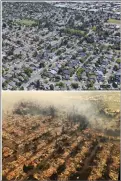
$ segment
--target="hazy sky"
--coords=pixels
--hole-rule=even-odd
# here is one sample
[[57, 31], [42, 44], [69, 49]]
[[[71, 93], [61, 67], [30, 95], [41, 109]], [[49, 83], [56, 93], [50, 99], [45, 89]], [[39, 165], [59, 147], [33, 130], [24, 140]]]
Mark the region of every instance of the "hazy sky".
[[83, 92], [82, 93], [78, 92], [60, 92], [50, 91], [52, 92], [46, 91], [4, 91], [2, 95], [2, 105], [3, 109], [12, 109], [14, 104], [21, 100], [28, 100], [32, 101], [33, 100], [38, 102], [39, 103], [43, 102], [42, 103], [42, 104], [46, 103], [51, 104], [63, 105], [68, 104], [72, 104], [76, 101], [74, 100], [79, 100], [83, 93], [83, 96], [87, 95]]
[[[118, 94], [115, 92], [109, 92], [111, 91], [106, 92], [100, 91], [102, 92], [96, 91], [86, 91], [76, 92], [69, 91], [71, 92], [61, 91], [63, 92], [59, 91], [39, 91], [3, 91], [2, 94], [2, 106], [3, 110], [8, 110], [12, 109], [15, 104], [16, 103], [22, 100], [27, 100], [31, 101], [33, 100], [39, 103], [46, 104], [57, 105], [57, 106], [61, 105], [64, 106], [68, 106], [68, 108], [75, 106], [73, 105], [80, 107], [81, 103], [81, 100], [85, 98], [86, 97], [90, 96], [94, 96], [98, 95], [107, 94], [107, 96], [110, 94]], [[88, 106], [88, 105], [85, 106], [89, 107]], [[84, 103], [86, 104], [86, 102]]]

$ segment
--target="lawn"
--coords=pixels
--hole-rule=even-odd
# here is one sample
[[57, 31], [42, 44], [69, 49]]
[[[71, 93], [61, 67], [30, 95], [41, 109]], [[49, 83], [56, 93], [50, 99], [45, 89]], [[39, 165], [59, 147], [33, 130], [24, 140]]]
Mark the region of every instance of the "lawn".
[[108, 22], [109, 23], [120, 24], [120, 20], [113, 19], [109, 19]]
[[72, 35], [82, 35], [80, 36], [84, 35], [84, 31], [82, 31], [80, 30], [67, 28], [67, 29], [64, 30], [64, 32]]
[[96, 31], [96, 26], [93, 26], [92, 29], [94, 31]]
[[35, 20], [23, 19], [21, 20], [16, 20], [16, 24], [17, 23], [21, 25], [23, 25], [30, 26], [37, 25], [37, 22]]

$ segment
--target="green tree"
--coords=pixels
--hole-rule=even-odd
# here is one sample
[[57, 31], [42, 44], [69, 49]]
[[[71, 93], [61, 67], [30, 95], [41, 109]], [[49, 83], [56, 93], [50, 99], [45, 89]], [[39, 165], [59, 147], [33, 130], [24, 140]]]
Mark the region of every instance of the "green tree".
[[37, 52], [36, 50], [33, 54], [33, 57], [36, 57], [37, 56]]
[[121, 63], [121, 59], [117, 59], [116, 63], [120, 64]]
[[50, 90], [54, 90], [54, 85], [52, 84], [50, 84]]
[[24, 68], [25, 75], [26, 73], [28, 77], [30, 77], [32, 72], [32, 69], [30, 68]]
[[36, 88], [39, 89], [40, 87], [40, 81], [38, 79], [36, 83]]
[[77, 89], [79, 87], [78, 83], [71, 83], [72, 88]]
[[24, 87], [22, 86], [21, 85], [20, 90], [24, 90]]
[[62, 82], [58, 82], [60, 83], [56, 83], [56, 87], [57, 86], [61, 87], [59, 88], [64, 87], [64, 83]]

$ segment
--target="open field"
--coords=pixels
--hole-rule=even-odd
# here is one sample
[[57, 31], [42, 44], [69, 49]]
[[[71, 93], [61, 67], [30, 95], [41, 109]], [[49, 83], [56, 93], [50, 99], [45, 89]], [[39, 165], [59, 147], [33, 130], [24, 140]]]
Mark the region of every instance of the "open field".
[[[118, 178], [120, 158], [120, 113], [119, 108], [120, 96], [120, 92], [108, 92], [76, 93], [72, 92], [68, 93], [55, 92], [55, 94], [48, 92], [45, 99], [43, 97], [44, 93], [39, 93], [35, 96], [36, 93], [31, 93], [32, 100], [28, 95], [28, 101], [26, 93], [23, 97], [21, 92], [21, 99], [13, 102], [12, 111], [6, 113], [10, 109], [5, 105], [8, 99], [10, 104], [9, 96], [11, 97], [13, 93], [9, 93], [3, 93], [3, 98], [4, 107], [3, 118], [3, 180], [22, 180], [20, 181], [29, 180], [91, 180], [117, 180]], [[38, 97], [38, 104], [36, 101], [35, 97]], [[52, 100], [57, 99], [52, 105]], [[59, 100], [63, 100], [63, 103]]]
[[109, 19], [108, 22], [108, 23], [119, 24], [120, 24], [120, 20], [113, 19]]
[[36, 25], [38, 23], [36, 21], [27, 19], [23, 19], [21, 20], [16, 20], [15, 22], [21, 25], [29, 26]]

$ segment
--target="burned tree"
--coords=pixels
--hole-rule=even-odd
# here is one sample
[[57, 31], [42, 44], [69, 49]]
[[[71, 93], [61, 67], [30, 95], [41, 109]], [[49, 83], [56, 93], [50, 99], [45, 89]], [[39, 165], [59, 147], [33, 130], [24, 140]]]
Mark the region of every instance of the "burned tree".
[[26, 166], [26, 165], [23, 166], [23, 170], [26, 174], [27, 173], [33, 170], [34, 166], [30, 165]]

